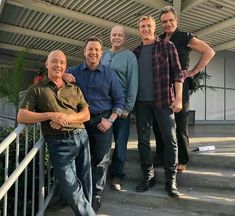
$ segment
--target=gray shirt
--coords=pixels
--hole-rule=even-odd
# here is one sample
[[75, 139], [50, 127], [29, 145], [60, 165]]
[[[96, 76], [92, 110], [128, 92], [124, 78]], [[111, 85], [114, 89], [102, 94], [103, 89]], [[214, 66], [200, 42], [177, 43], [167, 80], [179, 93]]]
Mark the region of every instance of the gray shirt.
[[154, 101], [154, 91], [153, 78], [152, 59], [152, 52], [153, 44], [149, 44], [151, 45], [143, 45], [141, 50], [140, 55], [138, 59], [139, 71], [139, 85], [137, 99], [139, 101]]

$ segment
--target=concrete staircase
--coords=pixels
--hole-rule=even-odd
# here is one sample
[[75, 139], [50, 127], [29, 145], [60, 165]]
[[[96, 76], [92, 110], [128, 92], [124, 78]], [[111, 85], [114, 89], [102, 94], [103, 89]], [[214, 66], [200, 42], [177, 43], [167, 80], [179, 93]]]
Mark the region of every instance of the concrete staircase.
[[[110, 190], [108, 181], [104, 196], [104, 205], [107, 203], [113, 202], [113, 206], [118, 204], [120, 210], [112, 214], [107, 214], [113, 216], [124, 215], [121, 211], [129, 211], [129, 215], [134, 215], [138, 216], [147, 215], [157, 215], [161, 216], [170, 215], [221, 215], [235, 215], [235, 154], [231, 153], [214, 152], [202, 153], [194, 153], [190, 152], [190, 157], [191, 161], [186, 172], [177, 174], [178, 187], [183, 196], [179, 199], [175, 199], [169, 198], [164, 190], [164, 170], [161, 168], [156, 168], [157, 185], [146, 192], [140, 193], [135, 191], [135, 187], [141, 179], [142, 175], [139, 167], [138, 156], [138, 151], [135, 149], [129, 149], [125, 169], [127, 175], [123, 187], [122, 191], [118, 192]], [[107, 207], [101, 208], [102, 215], [106, 215], [105, 208]], [[193, 149], [194, 145], [190, 148]]]
[[[186, 171], [177, 175], [178, 185], [179, 190], [184, 195], [179, 199], [169, 198], [164, 190], [164, 172], [163, 168], [155, 168], [157, 180], [157, 185], [146, 192], [140, 193], [135, 191], [136, 186], [140, 181], [142, 177], [139, 162], [139, 157], [137, 147], [137, 139], [135, 134], [130, 140], [128, 146], [128, 153], [125, 168], [126, 177], [121, 192], [111, 191], [109, 179], [107, 182], [102, 202], [102, 205], [97, 216], [189, 216], [235, 216], [235, 139], [234, 134], [235, 126], [195, 126], [191, 128], [190, 149], [190, 162]], [[64, 216], [73, 215], [71, 208], [67, 207], [59, 211], [54, 211], [48, 210], [45, 216]], [[215, 145], [216, 151], [203, 153], [197, 152], [192, 152], [192, 149], [205, 145]]]

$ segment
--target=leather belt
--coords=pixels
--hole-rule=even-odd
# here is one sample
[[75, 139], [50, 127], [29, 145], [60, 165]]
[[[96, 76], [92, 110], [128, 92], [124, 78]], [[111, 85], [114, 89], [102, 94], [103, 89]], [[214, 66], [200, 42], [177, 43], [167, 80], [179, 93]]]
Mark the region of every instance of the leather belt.
[[67, 138], [71, 137], [76, 134], [80, 134], [84, 128], [80, 129], [81, 128], [78, 128], [73, 130], [61, 132], [56, 134], [47, 135], [43, 136], [46, 138], [44, 139], [51, 138]]

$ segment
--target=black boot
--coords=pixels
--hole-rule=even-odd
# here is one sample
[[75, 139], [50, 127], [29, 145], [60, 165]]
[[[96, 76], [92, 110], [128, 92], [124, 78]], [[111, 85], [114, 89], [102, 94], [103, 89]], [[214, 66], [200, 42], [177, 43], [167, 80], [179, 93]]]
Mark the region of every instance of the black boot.
[[144, 179], [138, 186], [137, 184], [136, 191], [140, 192], [144, 192], [148, 190], [150, 188], [154, 187], [156, 183], [155, 177], [153, 177], [149, 179]]
[[174, 181], [170, 181], [172, 182], [167, 182], [165, 185], [165, 189], [169, 196], [173, 198], [179, 198], [181, 194], [180, 193], [177, 188], [176, 182]]

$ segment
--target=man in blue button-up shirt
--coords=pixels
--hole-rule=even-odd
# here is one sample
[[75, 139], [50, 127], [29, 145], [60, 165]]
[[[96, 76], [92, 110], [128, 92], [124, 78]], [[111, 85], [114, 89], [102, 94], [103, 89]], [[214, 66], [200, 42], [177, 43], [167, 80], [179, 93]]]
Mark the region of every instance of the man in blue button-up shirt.
[[111, 70], [107, 67], [101, 64], [100, 61], [102, 54], [102, 43], [98, 38], [92, 37], [87, 40], [84, 51], [85, 59], [84, 63], [76, 67], [69, 68], [64, 79], [71, 82], [75, 82], [79, 86], [83, 93], [85, 98], [89, 105], [89, 109], [91, 114], [91, 120], [85, 125], [89, 136], [91, 154], [92, 164], [93, 190], [93, 195], [92, 206], [96, 212], [97, 212], [101, 204], [101, 196], [105, 185], [106, 177], [110, 155], [112, 136], [112, 124], [118, 116], [122, 114], [124, 103], [124, 94], [118, 78], [114, 71]]

